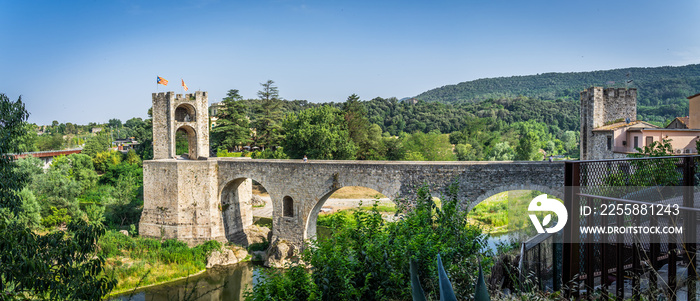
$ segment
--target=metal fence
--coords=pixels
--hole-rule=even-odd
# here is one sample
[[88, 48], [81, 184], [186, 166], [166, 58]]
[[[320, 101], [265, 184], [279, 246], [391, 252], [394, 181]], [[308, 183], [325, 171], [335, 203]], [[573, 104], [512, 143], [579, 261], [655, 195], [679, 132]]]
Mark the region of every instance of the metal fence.
[[[571, 220], [563, 232], [561, 280], [562, 287], [569, 296], [592, 299], [633, 299], [638, 300], [642, 297], [655, 300], [662, 294], [671, 299], [695, 300], [697, 272], [695, 261], [697, 245], [697, 217], [696, 213], [700, 211], [694, 201], [697, 189], [698, 169], [700, 156], [667, 157], [567, 162], [565, 166], [565, 204]], [[585, 234], [580, 231], [581, 227], [590, 227], [598, 225], [608, 226], [643, 225], [649, 226], [668, 225], [678, 225], [684, 228], [681, 238], [628, 233], [611, 235]], [[582, 208], [600, 208], [602, 204], [610, 205], [627, 204], [639, 206], [664, 206], [673, 204], [680, 212], [678, 216], [652, 216], [641, 214], [618, 214], [613, 216], [598, 214], [581, 215]], [[552, 287], [557, 291], [557, 275], [554, 273]], [[544, 245], [531, 250], [551, 248], [543, 239]]]

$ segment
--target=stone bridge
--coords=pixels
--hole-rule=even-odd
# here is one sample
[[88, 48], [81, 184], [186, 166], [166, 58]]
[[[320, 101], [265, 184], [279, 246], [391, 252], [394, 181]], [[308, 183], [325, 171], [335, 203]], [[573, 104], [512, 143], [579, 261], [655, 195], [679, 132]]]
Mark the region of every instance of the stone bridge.
[[140, 225], [140, 234], [149, 237], [175, 238], [195, 245], [208, 240], [239, 241], [246, 236], [245, 230], [252, 224], [251, 185], [253, 179], [258, 182], [269, 192], [273, 207], [273, 224], [272, 241], [284, 240], [297, 247], [302, 247], [304, 241], [315, 236], [317, 216], [325, 201], [338, 189], [348, 186], [360, 186], [373, 189], [394, 200], [401, 198], [411, 200], [415, 195], [417, 188], [425, 183], [430, 184], [433, 196], [438, 196], [451, 184], [456, 182], [458, 186], [458, 198], [462, 203], [462, 209], [470, 210], [480, 202], [494, 194], [512, 190], [537, 190], [563, 198], [564, 164], [560, 162], [414, 162], [379, 161], [311, 161], [304, 163], [300, 160], [256, 160], [235, 158], [210, 158], [206, 160], [185, 160], [165, 159], [144, 161], [144, 207]]

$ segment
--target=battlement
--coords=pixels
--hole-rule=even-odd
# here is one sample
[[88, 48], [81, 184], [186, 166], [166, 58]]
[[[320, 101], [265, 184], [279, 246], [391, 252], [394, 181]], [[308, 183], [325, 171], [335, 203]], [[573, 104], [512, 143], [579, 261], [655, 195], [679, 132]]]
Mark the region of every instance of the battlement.
[[635, 97], [636, 99], [637, 93], [637, 88], [613, 88], [593, 87], [589, 87], [589, 88], [580, 92], [582, 98], [585, 96], [591, 97], [596, 94], [602, 95], [607, 98], [616, 97]]
[[155, 99], [168, 99], [172, 101], [179, 101], [177, 102], [185, 101], [193, 101], [203, 99], [208, 100], [208, 93], [205, 91], [197, 91], [194, 93], [186, 93], [183, 98], [183, 94], [176, 94], [172, 91], [164, 92], [152, 93], [152, 97], [155, 101]]

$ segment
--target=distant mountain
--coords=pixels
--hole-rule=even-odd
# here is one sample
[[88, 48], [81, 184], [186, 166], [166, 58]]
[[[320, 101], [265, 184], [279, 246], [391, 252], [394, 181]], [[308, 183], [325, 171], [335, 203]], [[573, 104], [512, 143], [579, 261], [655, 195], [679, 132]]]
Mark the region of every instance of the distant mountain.
[[[579, 92], [591, 86], [616, 87], [623, 87], [627, 85], [638, 89], [638, 106], [682, 105], [687, 102], [686, 97], [700, 92], [700, 63], [686, 66], [673, 67], [631, 68], [585, 72], [555, 73], [547, 73], [535, 75], [479, 79], [429, 90], [414, 97], [418, 99], [430, 102], [452, 103], [477, 102], [489, 99], [509, 99], [520, 96], [544, 100], [566, 99], [579, 100]], [[627, 84], [628, 79], [632, 81]]]

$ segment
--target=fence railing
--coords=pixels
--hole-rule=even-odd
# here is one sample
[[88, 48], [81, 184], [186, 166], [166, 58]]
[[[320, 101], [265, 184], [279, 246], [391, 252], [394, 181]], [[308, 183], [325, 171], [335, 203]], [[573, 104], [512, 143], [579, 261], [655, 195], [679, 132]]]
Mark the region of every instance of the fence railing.
[[[661, 294], [671, 299], [695, 300], [697, 284], [696, 254], [698, 238], [697, 219], [699, 208], [695, 201], [700, 156], [675, 156], [668, 157], [565, 162], [565, 203], [570, 219], [563, 233], [561, 279], [561, 287], [558, 286], [557, 274], [553, 274], [552, 287], [556, 290], [562, 287], [569, 296], [592, 299], [639, 299], [643, 296], [656, 301]], [[613, 235], [582, 233], [581, 229], [585, 227], [629, 227], [631, 224], [643, 228], [672, 225], [682, 227], [683, 233], [678, 237], [638, 233], [617, 233]], [[602, 214], [582, 214], [582, 209], [603, 207], [625, 208], [653, 206], [677, 209], [677, 215], [623, 214], [610, 215]], [[550, 247], [543, 239], [540, 247], [530, 246], [534, 253]], [[528, 253], [526, 260], [531, 260]]]

